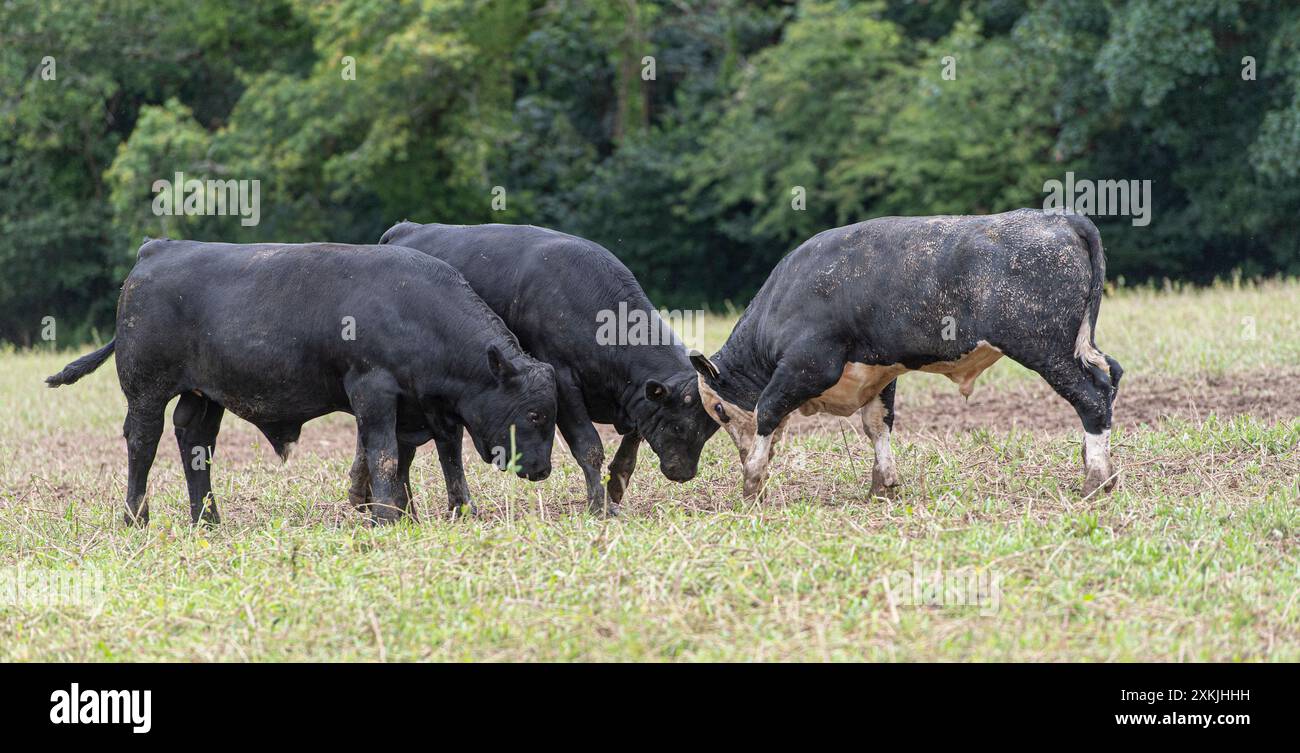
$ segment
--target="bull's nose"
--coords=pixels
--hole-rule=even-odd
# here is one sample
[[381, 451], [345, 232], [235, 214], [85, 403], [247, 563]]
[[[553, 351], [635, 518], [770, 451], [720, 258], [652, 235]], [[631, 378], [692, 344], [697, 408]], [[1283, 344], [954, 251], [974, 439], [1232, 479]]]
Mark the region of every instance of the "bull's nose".
[[551, 473], [550, 467], [542, 470], [529, 473], [525, 473], [521, 472], [519, 475], [527, 480], [535, 482], [545, 480]]
[[670, 480], [676, 482], [683, 482], [688, 481], [694, 478], [696, 474], [696, 470], [692, 469], [681, 469], [676, 468], [672, 469], [662, 469], [663, 474]]

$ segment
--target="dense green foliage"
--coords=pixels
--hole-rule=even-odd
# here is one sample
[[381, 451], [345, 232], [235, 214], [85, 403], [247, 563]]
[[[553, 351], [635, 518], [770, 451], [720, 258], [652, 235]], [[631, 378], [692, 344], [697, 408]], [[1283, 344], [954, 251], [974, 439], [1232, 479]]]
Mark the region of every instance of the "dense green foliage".
[[[1203, 279], [1237, 269], [1249, 274], [1300, 273], [1300, 54], [1300, 7], [1286, 0], [951, 0], [875, 2], [696, 0], [340, 0], [336, 2], [231, 0], [19, 0], [0, 7], [0, 339], [32, 342], [45, 315], [59, 319], [60, 341], [110, 326], [116, 290], [143, 235], [229, 240], [372, 242], [396, 220], [538, 223], [593, 238], [623, 257], [658, 303], [677, 306], [746, 299], [785, 252], [818, 230], [885, 214], [981, 213], [1044, 204], [1043, 183], [1072, 171], [1080, 178], [1152, 181], [1151, 223], [1137, 228], [1126, 218], [1099, 218], [1113, 276]], [[156, 217], [151, 185], [179, 171], [192, 178], [261, 180], [261, 224], [244, 228], [237, 217]], [[791, 208], [796, 186], [806, 193], [806, 209]], [[494, 187], [504, 189], [505, 208], [493, 208]]]

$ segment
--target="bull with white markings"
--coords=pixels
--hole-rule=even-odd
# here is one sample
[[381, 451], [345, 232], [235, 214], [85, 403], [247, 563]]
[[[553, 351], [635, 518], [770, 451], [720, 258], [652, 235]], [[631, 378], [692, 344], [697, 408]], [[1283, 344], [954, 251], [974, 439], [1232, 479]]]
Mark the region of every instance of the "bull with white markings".
[[890, 446], [896, 377], [914, 370], [945, 374], [968, 396], [978, 375], [1005, 354], [1040, 375], [1074, 407], [1083, 424], [1084, 495], [1112, 488], [1117, 476], [1108, 453], [1113, 404], [1123, 371], [1117, 361], [1098, 350], [1093, 337], [1105, 278], [1104, 254], [1098, 230], [1086, 217], [1021, 210], [986, 216], [886, 217], [825, 231], [804, 242], [777, 265], [717, 355], [692, 355], [706, 410], [734, 440], [742, 460], [745, 496], [755, 497], [763, 487], [774, 450], [792, 413], [848, 415], [858, 412], [875, 449], [872, 495], [888, 494], [898, 483]]

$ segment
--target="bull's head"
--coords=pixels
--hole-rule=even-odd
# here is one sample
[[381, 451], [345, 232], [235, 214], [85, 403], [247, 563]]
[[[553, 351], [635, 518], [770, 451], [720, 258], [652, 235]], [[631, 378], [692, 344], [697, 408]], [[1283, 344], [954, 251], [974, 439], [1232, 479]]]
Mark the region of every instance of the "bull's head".
[[700, 395], [707, 413], [731, 438], [737, 448], [743, 467], [745, 497], [754, 497], [760, 492], [767, 475], [767, 466], [771, 456], [772, 443], [779, 439], [785, 424], [784, 419], [770, 437], [758, 437], [757, 408], [746, 409], [722, 396], [726, 378], [714, 361], [701, 353], [692, 350], [690, 359], [697, 372], [696, 378]]
[[643, 387], [646, 403], [651, 409], [636, 417], [637, 428], [660, 459], [660, 470], [668, 479], [679, 482], [688, 481], [696, 475], [700, 455], [704, 445], [717, 429], [717, 424], [707, 416], [695, 378], [687, 371], [667, 381], [648, 380]]
[[476, 449], [483, 460], [504, 469], [514, 458], [509, 455], [513, 451], [517, 456], [517, 475], [532, 481], [544, 480], [551, 472], [551, 455], [557, 413], [556, 382], [553, 367], [524, 355], [511, 357], [495, 346], [489, 346], [486, 359], [491, 382], [466, 398], [462, 410], [467, 428]]

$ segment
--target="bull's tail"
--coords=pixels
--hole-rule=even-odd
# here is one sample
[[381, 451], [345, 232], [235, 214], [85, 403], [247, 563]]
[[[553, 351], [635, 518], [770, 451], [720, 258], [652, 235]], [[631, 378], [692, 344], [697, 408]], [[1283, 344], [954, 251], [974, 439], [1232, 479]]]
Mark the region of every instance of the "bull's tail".
[[57, 374], [49, 377], [45, 380], [46, 384], [52, 388], [74, 383], [103, 364], [115, 350], [115, 340], [110, 340], [110, 342], [101, 348], [72, 362]]
[[1065, 215], [1074, 230], [1087, 244], [1091, 269], [1091, 281], [1085, 304], [1085, 310], [1075, 342], [1074, 355], [1079, 358], [1085, 369], [1096, 369], [1109, 376], [1110, 368], [1107, 357], [1096, 348], [1094, 340], [1094, 331], [1099, 312], [1105, 278], [1105, 256], [1099, 232], [1093, 222], [1085, 216], [1076, 214]]

